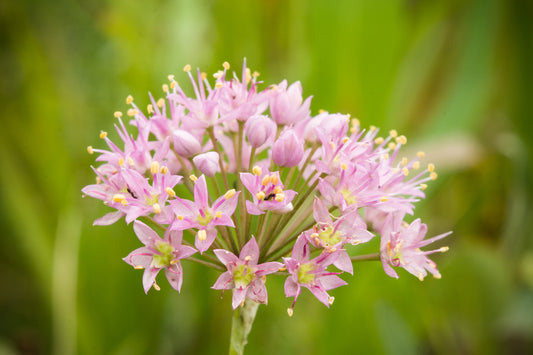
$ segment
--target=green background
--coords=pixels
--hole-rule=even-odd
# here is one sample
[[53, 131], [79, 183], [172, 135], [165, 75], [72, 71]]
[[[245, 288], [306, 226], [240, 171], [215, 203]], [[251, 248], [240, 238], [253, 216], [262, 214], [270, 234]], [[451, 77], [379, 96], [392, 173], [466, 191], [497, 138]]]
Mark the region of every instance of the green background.
[[161, 97], [161, 86], [171, 72], [187, 87], [183, 66], [187, 63], [213, 74], [226, 59], [238, 71], [244, 57], [266, 84], [301, 80], [305, 96], [313, 95], [312, 110], [349, 113], [365, 126], [375, 125], [387, 131], [394, 128], [409, 139], [407, 150], [424, 149], [440, 175], [428, 188], [428, 199], [419, 203], [415, 212], [428, 224], [430, 236], [453, 230], [445, 243], [451, 251], [434, 257], [444, 278], [422, 282], [400, 269], [400, 280], [386, 277], [379, 262], [356, 264], [354, 277], [345, 277], [349, 285], [330, 292], [337, 299], [329, 310], [307, 292], [301, 295], [291, 319], [285, 314], [292, 301], [283, 296], [283, 279], [269, 278], [269, 306], [261, 306], [246, 348], [250, 354], [526, 354], [533, 350], [533, 242], [532, 173], [533, 11], [532, 2], [496, 0], [435, 1], [419, 0], [298, 1], [266, 0], [129, 1], [125, 0], [49, 1], [12, 0], [0, 3], [0, 100], [1, 114], [0, 145], [0, 354], [218, 354], [227, 352], [231, 317], [230, 295], [210, 289], [218, 273], [185, 261], [185, 281], [180, 295], [161, 281], [162, 291], [143, 294], [140, 273], [120, 260], [140, 244], [124, 221], [109, 227], [92, 227], [93, 220], [107, 212], [100, 202], [81, 196], [80, 188], [94, 182], [94, 156], [87, 155], [86, 146], [104, 147], [98, 137], [100, 130], [113, 131], [113, 111], [126, 110], [125, 97], [131, 93], [140, 107], [146, 107], [149, 91]]

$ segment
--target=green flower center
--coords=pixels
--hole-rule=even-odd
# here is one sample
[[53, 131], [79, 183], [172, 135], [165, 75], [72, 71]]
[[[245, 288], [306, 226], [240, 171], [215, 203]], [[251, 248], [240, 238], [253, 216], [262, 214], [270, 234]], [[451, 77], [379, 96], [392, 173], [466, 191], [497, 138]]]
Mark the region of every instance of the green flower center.
[[148, 206], [152, 206], [157, 203], [158, 203], [158, 199], [159, 195], [157, 194], [151, 194], [151, 197], [146, 197], [146, 203]]
[[246, 287], [252, 282], [255, 277], [255, 269], [252, 267], [248, 265], [242, 264], [236, 266], [233, 270], [233, 279], [236, 287]]
[[319, 232], [318, 234], [320, 239], [325, 243], [330, 246], [335, 245], [340, 242], [342, 241], [342, 237], [341, 232], [337, 231], [336, 230], [334, 234], [334, 229], [332, 226], [328, 226], [325, 230]]
[[207, 209], [204, 209], [203, 212], [204, 212], [204, 216], [203, 217], [200, 213], [197, 217], [196, 220], [199, 224], [206, 227], [213, 218], [214, 217], [211, 211]]
[[167, 242], [160, 241], [155, 242], [155, 250], [160, 254], [153, 254], [153, 266], [157, 268], [161, 268], [169, 266], [174, 258], [174, 254], [175, 248]]
[[349, 189], [344, 188], [340, 191], [344, 198], [347, 204], [350, 205], [356, 204], [357, 200], [356, 196], [352, 195], [352, 194]]
[[314, 282], [315, 278], [315, 274], [311, 273], [310, 272], [314, 270], [316, 268], [314, 264], [310, 262], [308, 263], [300, 264], [300, 265], [297, 271], [298, 283], [303, 284], [310, 284]]

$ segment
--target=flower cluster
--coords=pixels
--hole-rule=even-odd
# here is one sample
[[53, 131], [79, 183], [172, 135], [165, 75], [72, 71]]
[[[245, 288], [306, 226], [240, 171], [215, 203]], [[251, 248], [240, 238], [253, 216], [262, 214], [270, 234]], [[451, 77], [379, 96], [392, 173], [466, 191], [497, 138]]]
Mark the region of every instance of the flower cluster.
[[[353, 262], [359, 260], [381, 260], [388, 276], [399, 277], [394, 268], [401, 267], [422, 280], [429, 273], [438, 278], [440, 274], [428, 255], [448, 248], [425, 251], [419, 249], [448, 234], [424, 240], [428, 228], [417, 219], [409, 224], [403, 218], [414, 213], [414, 203], [425, 196], [426, 183], [437, 178], [433, 164], [421, 165], [424, 153], [420, 152], [412, 159], [400, 156], [400, 149], [408, 140], [393, 130], [382, 136], [377, 128], [362, 129], [358, 120], [346, 115], [321, 112], [313, 117], [310, 110], [311, 96], [304, 100], [300, 82], [288, 85], [286, 81], [260, 90], [259, 74], [248, 69], [245, 62], [240, 76], [230, 74], [227, 62], [210, 83], [206, 74], [199, 71], [194, 76], [189, 65], [184, 68], [190, 79], [194, 95], [188, 96], [172, 75], [163, 87], [164, 97], [157, 100], [150, 94], [150, 103], [143, 112], [129, 95], [127, 99], [129, 123], [136, 134], [130, 134], [123, 122], [122, 112], [115, 112], [118, 143], [113, 142], [105, 131], [100, 134], [108, 149], [87, 148], [89, 153], [97, 153], [96, 183], [83, 188], [83, 194], [103, 201], [112, 211], [94, 222], [98, 225], [109, 225], [124, 217], [144, 246], [131, 252], [124, 260], [137, 269], [144, 269], [143, 283], [145, 292], [153, 287], [157, 290], [156, 276], [162, 268], [171, 286], [179, 292], [183, 279], [181, 260], [191, 260], [223, 271], [213, 288], [233, 291], [233, 309], [243, 304], [246, 298], [261, 303], [267, 303], [266, 276], [272, 274], [286, 276], [285, 295], [294, 298], [289, 314], [304, 287], [328, 307], [334, 300], [327, 292], [347, 283], [338, 276], [344, 272], [353, 273]], [[368, 242], [374, 238], [380, 238], [379, 254], [356, 255], [357, 245]]]

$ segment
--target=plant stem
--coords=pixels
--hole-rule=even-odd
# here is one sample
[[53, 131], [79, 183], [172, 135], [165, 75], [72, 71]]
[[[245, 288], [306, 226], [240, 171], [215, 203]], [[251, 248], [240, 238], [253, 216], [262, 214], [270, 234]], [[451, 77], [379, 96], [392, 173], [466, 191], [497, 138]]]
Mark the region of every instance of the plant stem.
[[247, 338], [250, 331], [258, 309], [259, 303], [246, 298], [243, 306], [238, 308], [233, 311], [231, 335], [229, 353], [231, 355], [244, 355], [244, 348], [247, 343]]

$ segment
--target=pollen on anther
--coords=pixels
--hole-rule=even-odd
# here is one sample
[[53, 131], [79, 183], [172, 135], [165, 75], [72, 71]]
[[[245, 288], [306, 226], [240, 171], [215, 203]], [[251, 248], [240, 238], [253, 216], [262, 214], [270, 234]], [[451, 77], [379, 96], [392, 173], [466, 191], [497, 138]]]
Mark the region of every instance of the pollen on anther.
[[156, 204], [153, 204], [153, 208], [155, 213], [157, 214], [161, 213], [161, 208], [159, 204], [158, 203], [154, 203]]
[[417, 170], [418, 169], [420, 168], [420, 163], [419, 161], [415, 161], [413, 164], [413, 169]]
[[87, 149], [87, 150], [89, 154], [93, 154], [94, 152], [93, 148], [92, 146], [88, 146]]
[[331, 305], [334, 303], [335, 298], [331, 296], [331, 297], [328, 298], [328, 302], [330, 306]]
[[401, 165], [403, 166], [407, 165], [408, 161], [409, 160], [405, 157], [403, 157], [401, 161]]
[[404, 145], [407, 143], [407, 138], [403, 135], [400, 136], [395, 139], [396, 143]]
[[207, 239], [207, 235], [206, 230], [199, 230], [198, 233], [198, 239], [201, 241], [203, 241]]
[[221, 218], [222, 216], [222, 212], [221, 211], [217, 211], [215, 215], [217, 219], [218, 218]]
[[427, 168], [429, 172], [434, 172], [435, 168], [435, 165], [431, 163], [429, 164], [428, 164]]
[[261, 183], [263, 186], [267, 186], [270, 181], [270, 179], [269, 175], [265, 175], [267, 176], [264, 176]]
[[165, 102], [166, 101], [162, 98], [161, 98], [156, 102], [158, 103], [156, 103], [159, 108], [162, 108], [164, 106]]
[[387, 202], [388, 201], [388, 197], [386, 196], [382, 196], [380, 200], [382, 202]]
[[223, 87], [223, 83], [219, 81], [219, 83], [218, 81], [215, 85], [216, 88], [222, 88]]
[[342, 170], [346, 170], [347, 168], [347, 164], [345, 163], [341, 163], [341, 168]]
[[138, 110], [136, 109], [130, 109], [127, 111], [127, 115], [131, 117], [136, 115], [137, 113], [138, 115]]
[[441, 252], [447, 252], [449, 249], [449, 247], [445, 246], [446, 247], [442, 247], [438, 250]]
[[379, 137], [375, 139], [374, 142], [379, 145], [380, 144], [382, 144], [384, 140], [382, 137]]
[[175, 89], [177, 85], [177, 82], [173, 81], [172, 81], [170, 85], [171, 90], [172, 89]]
[[167, 75], [169, 76], [167, 77], [169, 81], [173, 81], [175, 77], [173, 74], [169, 74], [171, 75]]
[[118, 165], [121, 166], [124, 164], [124, 159], [123, 158], [119, 158], [118, 161]]
[[167, 194], [171, 197], [175, 197], [176, 195], [175, 191], [171, 188], [170, 187], [166, 187], [165, 190]]
[[133, 102], [133, 98], [132, 95], [128, 95], [126, 99], [126, 102], [128, 105], [132, 103]]
[[149, 114], [155, 113], [154, 112], [153, 106], [152, 104], [148, 104], [147, 106], [147, 110]]
[[230, 64], [226, 61], [221, 65], [225, 68], [223, 69], [229, 70], [230, 68]]
[[396, 143], [392, 142], [391, 141], [388, 145], [388, 148], [392, 150], [394, 150], [396, 147]]
[[124, 199], [124, 201], [123, 199], [120, 203], [124, 206], [127, 206], [128, 202], [128, 201]]
[[426, 184], [420, 184], [420, 188], [423, 190], [426, 190], [428, 185]]
[[253, 77], [256, 78], [260, 76], [260, 73], [256, 71], [255, 70], [252, 74]]
[[207, 78], [207, 74], [204, 72], [203, 71], [200, 75], [202, 80], [205, 80]]
[[123, 114], [121, 113], [123, 112], [117, 111], [115, 112], [114, 113], [114, 117], [117, 118], [123, 117], [122, 116]]
[[432, 180], [436, 180], [438, 176], [437, 173], [433, 172], [430, 174], [430, 179]]
[[281, 186], [276, 186], [275, 190], [274, 188], [274, 193], [276, 194], [284, 192], [283, 191], [283, 190]]
[[163, 83], [162, 88], [164, 92], [168, 92], [169, 91], [169, 87], [168, 84], [164, 84]]
[[133, 269], [142, 270], [145, 268], [141, 265], [137, 265], [133, 267], [135, 268]]
[[135, 164], [134, 160], [130, 157], [127, 157], [127, 161], [130, 166], [134, 166]]
[[377, 127], [373, 125], [372, 124], [369, 128], [370, 131], [373, 132], [377, 130]]
[[417, 157], [421, 159], [424, 158], [425, 154], [423, 151], [419, 151], [418, 153], [417, 151]]
[[187, 64], [188, 65], [185, 65], [183, 69], [185, 72], [189, 72], [191, 69], [191, 65]]
[[262, 175], [262, 171], [261, 167], [257, 166], [254, 166], [252, 172], [253, 170], [253, 173], [257, 176], [258, 176]]
[[178, 220], [183, 220], [184, 218], [185, 217], [181, 215], [177, 215]]
[[154, 282], [153, 286], [156, 291], [160, 291], [160, 289], [159, 285], [158, 285]]
[[274, 185], [278, 184], [279, 180], [278, 176], [274, 174], [270, 175], [270, 182]]
[[398, 134], [396, 130], [391, 130], [390, 132], [389, 130], [389, 134], [392, 138], [396, 138], [398, 135]]
[[189, 178], [191, 181], [196, 182], [198, 178], [194, 175], [190, 175]]
[[167, 174], [168, 172], [169, 171], [167, 166], [162, 166], [160, 169], [160, 173], [163, 174]]
[[290, 318], [291, 317], [293, 316], [293, 308], [289, 308], [288, 307], [287, 312]]
[[405, 167], [402, 169], [402, 173], [406, 176], [409, 174], [409, 170]]
[[266, 196], [264, 192], [262, 191], [258, 191], [260, 192], [256, 193], [256, 195], [255, 195], [258, 200], [263, 200], [265, 197]]
[[112, 200], [115, 202], [122, 202], [120, 201], [125, 200], [125, 196], [122, 194], [115, 194], [114, 196], [113, 194]]
[[227, 200], [231, 198], [236, 195], [236, 191], [235, 189], [231, 189], [229, 190], [224, 194], [224, 198]]
[[275, 195], [275, 200], [278, 202], [283, 202], [283, 201], [285, 197], [286, 196], [282, 193], [279, 193]]
[[107, 132], [103, 131], [102, 130], [99, 136], [102, 140], [103, 139], [107, 137]]
[[160, 166], [158, 162], [157, 161], [153, 161], [151, 164], [151, 173], [154, 175], [158, 173], [160, 168]]
[[348, 137], [344, 137], [342, 140], [343, 143], [347, 143], [349, 140], [349, 138]]

